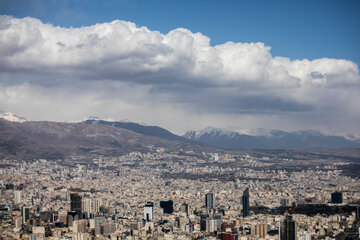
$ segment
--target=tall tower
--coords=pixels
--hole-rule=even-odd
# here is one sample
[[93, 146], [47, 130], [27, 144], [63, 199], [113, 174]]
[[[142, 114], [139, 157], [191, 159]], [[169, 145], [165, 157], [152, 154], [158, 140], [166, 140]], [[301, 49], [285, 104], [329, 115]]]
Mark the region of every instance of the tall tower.
[[149, 202], [145, 204], [144, 209], [144, 220], [147, 221], [151, 221], [153, 220], [153, 216], [154, 204], [151, 202]]
[[30, 208], [28, 207], [22, 207], [22, 220], [23, 224], [26, 224], [27, 222], [30, 218]]
[[214, 209], [215, 207], [215, 194], [213, 193], [207, 193], [205, 196], [205, 207], [209, 209]]
[[280, 222], [279, 236], [279, 240], [295, 240], [296, 238], [296, 223], [292, 218], [290, 215], [286, 214], [286, 216], [285, 220], [281, 223]]
[[243, 193], [242, 199], [243, 215], [244, 218], [250, 215], [249, 212], [249, 188], [246, 188]]
[[80, 195], [79, 197], [79, 195], [75, 193], [71, 193], [70, 196], [70, 201], [71, 211], [75, 211], [76, 213], [79, 217], [81, 216], [82, 204], [82, 199]]

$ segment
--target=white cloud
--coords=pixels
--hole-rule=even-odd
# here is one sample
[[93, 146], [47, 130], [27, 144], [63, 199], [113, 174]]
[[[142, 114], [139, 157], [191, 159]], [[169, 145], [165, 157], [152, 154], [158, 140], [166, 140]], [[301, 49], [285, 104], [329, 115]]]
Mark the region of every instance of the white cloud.
[[[234, 125], [232, 121], [224, 120], [224, 115], [236, 119], [245, 117], [253, 119], [248, 124], [259, 118], [289, 119], [295, 128], [302, 121], [309, 122], [306, 126], [313, 127], [311, 122], [323, 120], [326, 126], [331, 127], [337, 124], [331, 123], [340, 112], [350, 126], [360, 118], [359, 108], [356, 103], [360, 103], [359, 90], [360, 78], [357, 64], [347, 60], [339, 59], [293, 60], [283, 57], [273, 57], [270, 52], [271, 48], [263, 43], [239, 43], [229, 42], [211, 47], [209, 37], [181, 28], [176, 29], [165, 34], [142, 27], [138, 27], [133, 23], [118, 20], [79, 28], [65, 28], [42, 23], [39, 19], [29, 18], [20, 19], [7, 16], [0, 16], [0, 107], [17, 110], [19, 114], [26, 111], [30, 118], [35, 107], [39, 113], [44, 108], [44, 117], [55, 105], [57, 109], [72, 109], [67, 115], [62, 113], [61, 119], [71, 118], [100, 111], [107, 116], [111, 115], [111, 108], [104, 108], [105, 103], [118, 104], [117, 111], [135, 116], [131, 111], [122, 111], [122, 109], [132, 109], [139, 114], [135, 118], [141, 120], [141, 110], [148, 114], [161, 108], [163, 113], [176, 111], [187, 117], [198, 118], [208, 123], [213, 121], [204, 120], [207, 116], [226, 124]], [[171, 118], [173, 129], [181, 129], [183, 118], [179, 117], [181, 121]], [[86, 100], [81, 106], [71, 105], [71, 101], [81, 101]], [[149, 121], [156, 122], [157, 116]], [[28, 99], [35, 102], [30, 104]]]

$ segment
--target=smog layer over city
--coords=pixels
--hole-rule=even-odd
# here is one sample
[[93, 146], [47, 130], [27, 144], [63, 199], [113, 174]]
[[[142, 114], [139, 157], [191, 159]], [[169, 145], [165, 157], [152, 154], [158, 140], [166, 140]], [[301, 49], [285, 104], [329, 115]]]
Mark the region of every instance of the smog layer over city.
[[360, 239], [360, 1], [348, 0], [285, 1], [281, 0], [226, 1], [62, 0], [0, 0], [0, 239], [53, 240], [138, 239], [271, 240]]

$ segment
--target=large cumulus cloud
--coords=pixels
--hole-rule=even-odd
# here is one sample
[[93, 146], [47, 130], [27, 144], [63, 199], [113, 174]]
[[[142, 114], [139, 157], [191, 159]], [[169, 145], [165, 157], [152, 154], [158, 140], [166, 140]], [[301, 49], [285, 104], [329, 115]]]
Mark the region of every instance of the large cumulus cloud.
[[16, 105], [5, 96], [5, 92], [20, 93], [25, 85], [27, 90], [35, 86], [49, 92], [62, 89], [66, 99], [77, 94], [69, 90], [73, 87], [79, 89], [87, 89], [87, 96], [97, 96], [97, 106], [108, 98], [135, 105], [143, 105], [151, 102], [154, 107], [159, 106], [176, 107], [192, 114], [199, 112], [210, 114], [274, 114], [285, 119], [296, 113], [295, 119], [301, 119], [298, 114], [303, 113], [302, 117], [321, 119], [321, 115], [328, 117], [340, 113], [351, 122], [359, 119], [359, 111], [354, 103], [359, 103], [359, 91], [360, 78], [357, 64], [348, 60], [340, 59], [291, 60], [284, 57], [275, 57], [271, 55], [271, 48], [263, 43], [241, 43], [227, 42], [213, 47], [210, 43], [210, 38], [200, 33], [195, 33], [183, 28], [173, 30], [166, 34], [136, 26], [134, 23], [116, 20], [112, 22], [77, 28], [64, 28], [44, 23], [37, 19], [29, 18], [20, 19], [9, 16], [0, 16], [0, 68], [1, 72], [0, 97], [6, 108]]

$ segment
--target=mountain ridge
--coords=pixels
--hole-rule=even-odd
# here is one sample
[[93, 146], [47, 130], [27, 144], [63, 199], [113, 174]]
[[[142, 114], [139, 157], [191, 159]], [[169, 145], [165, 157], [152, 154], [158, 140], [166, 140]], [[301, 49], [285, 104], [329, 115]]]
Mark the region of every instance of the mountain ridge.
[[176, 135], [165, 129], [157, 126], [148, 126], [148, 125], [131, 122], [111, 121], [107, 121], [99, 119], [98, 120], [90, 119], [89, 119], [78, 123], [81, 124], [93, 124], [110, 125], [116, 127], [125, 129], [142, 134], [142, 135], [158, 137], [169, 140], [178, 141], [189, 141], [189, 140], [183, 137]]
[[0, 118], [0, 157], [7, 158], [33, 159], [35, 158], [58, 159], [63, 159], [72, 155], [87, 155], [85, 156], [96, 155], [117, 156], [134, 151], [150, 151], [159, 148], [166, 148], [170, 150], [174, 150], [191, 148], [192, 146], [186, 142], [172, 141], [152, 136], [146, 136], [129, 130], [106, 125], [94, 124], [83, 124], [43, 121], [36, 122], [32, 121], [21, 122], [11, 122]]
[[358, 140], [351, 141], [341, 136], [327, 136], [318, 131], [310, 130], [305, 130], [292, 132], [288, 132], [279, 130], [271, 130], [265, 135], [248, 135], [226, 129], [208, 127], [199, 131], [189, 131], [183, 136], [193, 141], [215, 147], [227, 149], [272, 149], [276, 148], [280, 149], [282, 148], [286, 149], [301, 148], [335, 148], [360, 147]]
[[[42, 132], [41, 128], [35, 126], [39, 125], [49, 130], [45, 136], [51, 132], [45, 123], [52, 123], [53, 126], [59, 128], [54, 133], [59, 139], [61, 144], [61, 130], [61, 125], [65, 130], [70, 128], [66, 124], [73, 126], [79, 125], [106, 126], [118, 129], [120, 131], [125, 130], [147, 137], [154, 137], [162, 141], [176, 141], [190, 144], [195, 143], [217, 148], [228, 149], [284, 149], [317, 148], [356, 148], [360, 147], [360, 139], [354, 135], [352, 139], [348, 139], [343, 136], [329, 135], [313, 130], [305, 130], [292, 132], [288, 132], [280, 130], [260, 129], [229, 129], [209, 127], [199, 131], [187, 131], [183, 137], [172, 133], [166, 129], [158, 126], [151, 126], [141, 123], [136, 123], [128, 121], [116, 121], [112, 119], [101, 119], [97, 117], [91, 117], [86, 120], [67, 123], [44, 121], [37, 122], [33, 121], [27, 121], [23, 118], [10, 113], [0, 112], [0, 119], [4, 119], [12, 123], [21, 123], [31, 128], [36, 132]], [[106, 138], [104, 133], [103, 140], [107, 145], [111, 135], [111, 130]], [[78, 140], [81, 142], [90, 137], [79, 134], [84, 138]], [[75, 133], [71, 138], [73, 142], [77, 137]], [[127, 146], [124, 140], [120, 140], [122, 145]], [[31, 142], [31, 138], [27, 138], [27, 143]], [[114, 142], [120, 141], [116, 136]], [[26, 127], [22, 131], [27, 132]], [[93, 148], [93, 143], [89, 143]], [[102, 146], [101, 142], [97, 145]], [[132, 146], [128, 148], [134, 149]], [[163, 142], [162, 144], [169, 145]], [[141, 145], [139, 139], [138, 143]]]

